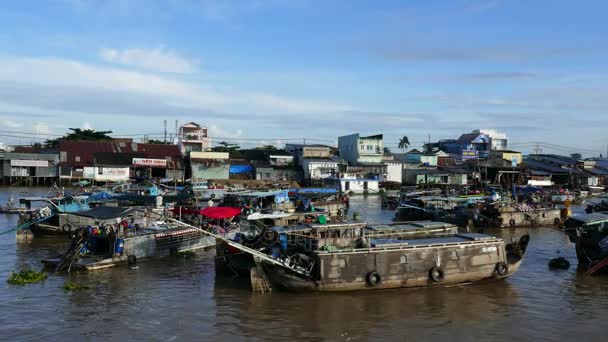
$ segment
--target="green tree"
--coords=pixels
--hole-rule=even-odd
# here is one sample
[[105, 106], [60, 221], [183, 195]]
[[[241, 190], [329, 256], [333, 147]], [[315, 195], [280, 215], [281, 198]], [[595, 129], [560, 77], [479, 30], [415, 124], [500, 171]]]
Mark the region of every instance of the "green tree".
[[231, 154], [235, 154], [240, 150], [240, 146], [236, 144], [232, 144], [225, 141], [223, 141], [218, 143], [219, 146], [215, 146], [212, 151], [219, 152], [227, 152]]
[[149, 139], [147, 142], [147, 143], [152, 144], [171, 144], [168, 142], [166, 142], [162, 140], [153, 139]]
[[407, 136], [403, 136], [399, 141], [398, 148], [404, 150], [404, 151], [410, 146], [410, 142], [408, 137]]
[[384, 154], [390, 154], [391, 152], [390, 148], [386, 147], [384, 147], [383, 150]]
[[45, 141], [45, 147], [56, 148], [58, 145], [59, 140], [80, 141], [110, 141], [113, 139], [108, 135], [114, 132], [110, 131], [96, 131], [91, 129], [69, 128], [73, 132], [70, 132], [61, 138], [48, 140]]
[[277, 150], [276, 146], [272, 145], [264, 145], [260, 147], [256, 147], [256, 149], [261, 150], [268, 151], [272, 151]]

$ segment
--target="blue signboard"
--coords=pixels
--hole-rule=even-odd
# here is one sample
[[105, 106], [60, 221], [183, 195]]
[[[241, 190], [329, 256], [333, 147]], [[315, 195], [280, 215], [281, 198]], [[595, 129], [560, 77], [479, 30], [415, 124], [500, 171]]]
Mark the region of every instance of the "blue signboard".
[[478, 151], [474, 150], [463, 150], [462, 153], [462, 160], [478, 159]]

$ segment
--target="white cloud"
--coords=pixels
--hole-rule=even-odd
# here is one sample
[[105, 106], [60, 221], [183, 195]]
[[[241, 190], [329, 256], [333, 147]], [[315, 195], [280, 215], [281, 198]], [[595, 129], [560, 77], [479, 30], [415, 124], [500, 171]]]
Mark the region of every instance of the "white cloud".
[[243, 135], [243, 130], [241, 129], [237, 129], [233, 131], [223, 129], [217, 125], [211, 125], [209, 128], [209, 137], [228, 138], [237, 139], [242, 137]]
[[84, 130], [92, 130], [93, 128], [90, 122], [89, 123], [88, 121], [83, 123], [82, 128]]
[[[141, 116], [141, 107], [149, 111], [151, 101], [158, 105], [186, 111], [209, 111], [237, 113], [257, 113], [266, 115], [295, 113], [322, 114], [349, 109], [348, 107], [269, 94], [263, 94], [231, 89], [220, 89], [203, 84], [183, 81], [168, 75], [159, 75], [138, 71], [129, 71], [108, 67], [102, 67], [66, 59], [52, 58], [30, 58], [0, 57], [0, 83], [1, 99], [4, 104], [33, 107], [33, 100], [44, 104], [43, 111], [56, 110], [67, 110], [90, 113], [128, 115], [130, 110], [138, 109]], [[40, 97], [37, 93], [43, 87], [54, 93], [54, 98]], [[108, 103], [116, 103], [111, 112], [104, 113], [101, 109]]]
[[134, 67], [147, 70], [163, 72], [187, 74], [195, 71], [197, 62], [180, 56], [176, 53], [160, 47], [152, 49], [141, 49], [137, 48], [121, 50], [104, 48], [100, 50], [100, 55], [103, 60], [107, 62]]
[[46, 123], [40, 122], [36, 122], [33, 128], [34, 132], [35, 132], [38, 134], [52, 134], [53, 132], [50, 127]]
[[6, 119], [2, 121], [2, 125], [8, 128], [20, 128], [24, 126], [24, 124], [10, 119]]

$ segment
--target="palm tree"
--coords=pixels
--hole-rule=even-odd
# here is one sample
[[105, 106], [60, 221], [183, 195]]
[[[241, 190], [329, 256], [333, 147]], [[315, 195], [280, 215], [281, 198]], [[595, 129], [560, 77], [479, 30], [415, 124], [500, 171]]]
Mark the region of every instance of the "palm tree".
[[390, 148], [386, 147], [384, 147], [383, 150], [384, 154], [390, 154], [391, 152]]
[[410, 144], [409, 139], [407, 136], [403, 136], [400, 140], [398, 145], [398, 149], [399, 148], [405, 151], [409, 146]]

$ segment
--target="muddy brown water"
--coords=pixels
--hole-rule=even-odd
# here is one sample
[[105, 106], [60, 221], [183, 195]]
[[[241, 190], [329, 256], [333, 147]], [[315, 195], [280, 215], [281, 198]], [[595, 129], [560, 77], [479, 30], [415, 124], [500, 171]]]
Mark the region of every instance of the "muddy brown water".
[[[216, 278], [214, 270], [214, 250], [202, 251], [193, 259], [165, 259], [139, 263], [137, 269], [122, 267], [86, 273], [52, 274], [41, 283], [24, 286], [9, 285], [5, 281], [12, 271], [27, 267], [40, 268], [40, 259], [56, 255], [65, 249], [66, 241], [51, 239], [35, 239], [30, 242], [16, 242], [14, 233], [0, 235], [0, 339], [8, 341], [27, 340], [115, 340], [176, 341], [199, 340], [253, 341], [272, 340], [392, 341], [445, 340], [508, 341], [605, 340], [605, 316], [608, 312], [608, 277], [586, 277], [577, 272], [573, 247], [561, 232], [546, 228], [489, 230], [485, 232], [511, 239], [528, 232], [531, 236], [529, 251], [519, 271], [507, 280], [481, 284], [446, 288], [412, 289], [340, 294], [295, 294], [276, 292], [264, 295], [251, 292], [246, 282], [228, 278]], [[357, 211], [369, 222], [386, 222], [393, 218], [393, 212], [382, 210], [377, 197], [361, 198], [354, 197], [351, 212]], [[574, 265], [567, 271], [552, 271], [547, 268], [548, 260], [559, 255], [566, 257]], [[90, 285], [90, 291], [65, 292], [62, 288], [65, 281], [74, 281]], [[2, 231], [15, 226], [16, 216], [0, 214], [0, 227]], [[4, 203], [10, 195], [16, 195], [24, 189], [1, 188], [0, 202]], [[30, 192], [46, 193], [42, 188]]]

